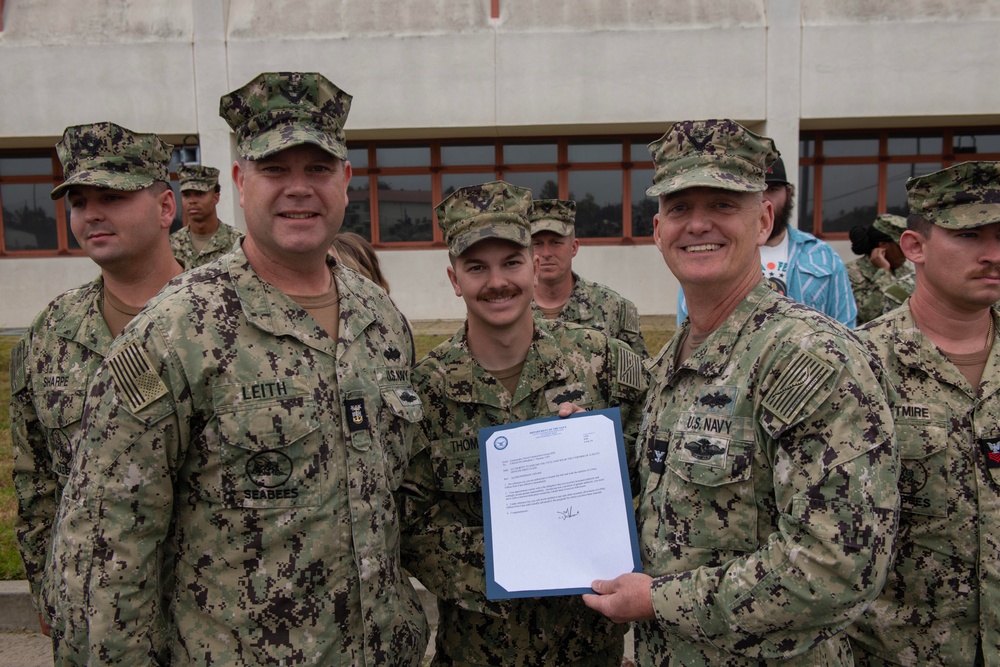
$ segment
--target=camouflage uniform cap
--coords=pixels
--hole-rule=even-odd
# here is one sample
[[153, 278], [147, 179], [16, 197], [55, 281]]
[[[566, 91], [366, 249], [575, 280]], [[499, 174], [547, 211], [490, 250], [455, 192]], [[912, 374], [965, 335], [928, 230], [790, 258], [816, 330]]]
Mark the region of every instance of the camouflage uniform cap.
[[452, 256], [459, 256], [476, 243], [485, 239], [496, 238], [508, 240], [524, 247], [531, 246], [530, 225], [528, 218], [531, 201], [531, 191], [502, 181], [495, 181], [484, 184], [460, 188], [435, 207], [436, 217]]
[[189, 165], [181, 165], [177, 170], [179, 181], [181, 191], [193, 190], [202, 192], [213, 191], [218, 186], [220, 173], [219, 169], [195, 164]]
[[890, 237], [894, 242], [899, 243], [902, 233], [906, 230], [907, 226], [906, 218], [901, 216], [886, 213], [878, 215], [873, 223], [873, 227], [878, 231]]
[[1000, 221], [1000, 162], [965, 162], [925, 175], [908, 179], [906, 183], [910, 213], [919, 215], [935, 225], [948, 229], [969, 229]]
[[351, 106], [352, 96], [343, 91], [320, 73], [270, 72], [260, 74], [242, 87], [222, 97], [220, 101], [220, 114], [237, 134], [238, 150], [244, 159], [259, 160], [285, 149], [304, 144], [314, 144], [339, 159], [347, 159], [346, 139], [343, 128]]
[[686, 121], [674, 123], [661, 138], [649, 144], [648, 148], [653, 158], [655, 171], [653, 184], [645, 193], [650, 196], [659, 196], [694, 187], [707, 187], [742, 192], [760, 192], [766, 189], [764, 172], [777, 158], [779, 154], [772, 139], [757, 135], [734, 121], [713, 119], [701, 121]]
[[532, 235], [545, 231], [553, 232], [561, 236], [570, 236], [574, 231], [576, 208], [576, 201], [568, 200], [546, 199], [544, 200], [536, 200], [532, 202], [529, 214]]
[[111, 122], [100, 122], [67, 127], [56, 149], [63, 169], [64, 181], [50, 192], [51, 199], [56, 200], [64, 196], [69, 187], [76, 185], [86, 185], [122, 191], [139, 191], [158, 181], [169, 182], [169, 167], [173, 146], [162, 141], [157, 135], [150, 133], [137, 133]]

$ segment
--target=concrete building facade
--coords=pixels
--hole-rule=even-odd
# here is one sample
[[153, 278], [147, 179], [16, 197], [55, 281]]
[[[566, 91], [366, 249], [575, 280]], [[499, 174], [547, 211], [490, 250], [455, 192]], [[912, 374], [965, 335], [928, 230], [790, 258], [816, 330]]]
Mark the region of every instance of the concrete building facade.
[[[585, 239], [574, 266], [584, 276], [610, 285], [634, 301], [643, 315], [675, 313], [677, 286], [649, 237], [649, 203], [640, 200], [652, 174], [643, 146], [676, 120], [729, 117], [775, 139], [799, 188], [799, 223], [827, 238], [850, 260], [843, 227], [859, 216], [899, 209], [904, 178], [971, 157], [1000, 159], [1000, 92], [996, 73], [1000, 55], [1000, 0], [614, 0], [87, 0], [0, 0], [0, 202], [3, 208], [0, 272], [0, 327], [24, 327], [51, 297], [96, 275], [95, 265], [75, 250], [65, 228], [65, 213], [47, 199], [60, 174], [52, 148], [67, 125], [104, 120], [158, 134], [187, 152], [177, 157], [228, 170], [236, 155], [233, 137], [218, 113], [219, 97], [266, 70], [320, 71], [355, 97], [347, 126], [357, 184], [355, 222], [376, 242], [396, 302], [410, 319], [461, 318], [465, 308], [446, 281], [447, 252], [426, 212], [453, 186], [503, 177], [520, 184], [544, 183], [557, 196], [590, 194], [609, 184], [613, 195], [596, 195], [594, 233]], [[243, 228], [237, 192], [224, 177], [219, 217]], [[50, 241], [38, 242], [28, 220], [36, 211], [54, 225]]]

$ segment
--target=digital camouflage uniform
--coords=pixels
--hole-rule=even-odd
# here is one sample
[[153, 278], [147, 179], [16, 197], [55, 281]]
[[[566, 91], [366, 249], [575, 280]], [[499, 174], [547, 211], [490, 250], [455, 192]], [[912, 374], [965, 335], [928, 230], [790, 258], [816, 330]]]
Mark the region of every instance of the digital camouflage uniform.
[[192, 241], [190, 227], [184, 227], [170, 235], [171, 248], [175, 257], [189, 269], [204, 265], [231, 251], [238, 240], [242, 238], [243, 234], [231, 226], [221, 222], [216, 232], [200, 252], [196, 252]]
[[[283, 664], [418, 665], [427, 641], [426, 619], [399, 561], [399, 522], [393, 492], [400, 486], [411, 452], [413, 430], [423, 411], [409, 379], [414, 347], [408, 326], [385, 292], [327, 259], [338, 295], [338, 332], [336, 340], [294, 300], [255, 273], [241, 247], [211, 263], [182, 275], [146, 306], [113, 345], [92, 384], [83, 418], [82, 435], [62, 500], [52, 558], [59, 583], [55, 605], [67, 605], [69, 613], [58, 617], [63, 645], [82, 652], [91, 665], [238, 665]], [[342, 127], [352, 98], [317, 73], [265, 73], [221, 99], [220, 112], [237, 134], [237, 147], [244, 160], [258, 160], [295, 145], [312, 144], [338, 157], [347, 156]], [[87, 606], [82, 614], [74, 613], [78, 599]]]
[[875, 266], [868, 257], [863, 256], [847, 264], [847, 271], [858, 310], [857, 322], [859, 326], [876, 318], [887, 312], [886, 307], [887, 299], [885, 291], [888, 287], [908, 276], [912, 284], [913, 268], [908, 264], [904, 264], [896, 270], [894, 274]]
[[[220, 222], [217, 230], [200, 252], [195, 249], [190, 226], [184, 227], [170, 236], [171, 249], [176, 259], [189, 269], [204, 265], [233, 249], [235, 243], [243, 236], [241, 232], [230, 226]], [[219, 169], [195, 164], [178, 166], [179, 187], [182, 193], [186, 191], [214, 192], [218, 186]]]
[[908, 297], [912, 294], [915, 288], [915, 273], [911, 265], [907, 264], [896, 271], [893, 280], [884, 286], [882, 290], [883, 301], [882, 308], [882, 314], [888, 313], [894, 310], [903, 304]]
[[[52, 573], [45, 563], [50, 550], [59, 498], [68, 477], [88, 385], [114, 339], [102, 313], [104, 284], [103, 275], [93, 281], [59, 295], [40, 312], [11, 352], [11, 388], [10, 421], [14, 459], [13, 480], [18, 499], [18, 514], [14, 521], [20, 550], [35, 602], [45, 621], [51, 623], [51, 609], [45, 600]], [[93, 186], [123, 191], [137, 191], [169, 178], [168, 168], [172, 147], [154, 134], [133, 132], [113, 123], [101, 122], [67, 127], [56, 149], [63, 168], [64, 182], [51, 191], [52, 200], [64, 197], [72, 185]]]
[[[467, 336], [470, 321], [449, 340], [435, 348], [414, 369], [414, 381], [426, 410], [419, 434], [421, 450], [414, 456], [403, 487], [402, 505], [404, 566], [438, 597], [439, 620], [434, 665], [464, 665], [620, 667], [626, 626], [616, 625], [586, 607], [578, 596], [487, 601], [486, 594], [482, 491], [477, 429], [551, 416], [567, 401], [589, 410], [619, 406], [631, 471], [635, 462], [634, 435], [646, 381], [640, 358], [624, 343], [597, 330], [558, 321], [534, 320], [525, 302], [516, 322], [531, 326], [532, 336], [513, 396], [495, 376], [484, 369], [472, 354]], [[459, 189], [434, 209], [452, 257], [459, 258], [472, 246], [485, 239], [502, 239], [527, 249], [531, 243], [529, 220], [530, 191], [499, 181]]]
[[[668, 345], [649, 365], [650, 385], [637, 444], [643, 457], [637, 515], [644, 572], [652, 577], [651, 598], [655, 619], [634, 623], [637, 666], [744, 667], [765, 665], [844, 666], [853, 664], [846, 628], [880, 592], [889, 565], [898, 512], [898, 461], [884, 379], [877, 363], [843, 324], [773, 291], [762, 277], [683, 363], [676, 361], [692, 324], [687, 318]], [[649, 196], [666, 196], [695, 186], [750, 193], [764, 190], [764, 170], [778, 157], [772, 139], [756, 135], [730, 120], [676, 122], [650, 149], [656, 168]], [[750, 256], [748, 270], [760, 261]]]
[[37, 608], [51, 624], [50, 611], [41, 594], [50, 574], [45, 567], [60, 495], [68, 476], [73, 453], [72, 442], [78, 433], [88, 384], [111, 344], [113, 337], [102, 315], [103, 277], [90, 283], [68, 291], [56, 298], [37, 316], [11, 352], [11, 386], [10, 425], [14, 458], [13, 479], [18, 499], [18, 512], [15, 525], [21, 555]]
[[[605, 285], [586, 280], [573, 272], [575, 284], [572, 293], [556, 319], [564, 321], [578, 323], [604, 331], [607, 335], [623, 340], [638, 354], [644, 359], [649, 356], [640, 328], [640, 321], [637, 309], [633, 303]], [[533, 308], [537, 314], [541, 315], [541, 310], [533, 302]]]
[[894, 665], [972, 665], [980, 635], [987, 637], [990, 659], [984, 664], [1000, 666], [1000, 461], [990, 466], [988, 443], [1000, 443], [1000, 347], [994, 343], [979, 389], [972, 387], [964, 376], [915, 325], [908, 305], [863, 327], [859, 332], [882, 362], [898, 396], [893, 407], [902, 468], [900, 477], [901, 511], [896, 556], [882, 595], [850, 630], [857, 654], [874, 653]]
[[719, 328], [678, 368], [673, 361], [690, 326], [689, 319], [655, 360], [638, 444], [646, 459], [641, 471], [638, 525], [644, 572], [653, 576], [652, 597], [657, 620], [635, 623], [637, 665], [742, 666], [770, 664], [809, 665], [852, 665], [847, 637], [840, 633], [882, 589], [896, 523], [898, 461], [892, 435], [892, 421], [875, 362], [847, 330], [812, 310], [775, 293], [761, 281]]
[[464, 328], [432, 351], [414, 370], [414, 380], [426, 412], [421, 431], [423, 450], [414, 457], [405, 482], [403, 559], [406, 568], [440, 599], [435, 664], [527, 666], [532, 665], [620, 665], [626, 625], [616, 625], [585, 606], [579, 596], [486, 601], [482, 493], [477, 433], [480, 428], [557, 415], [559, 403], [571, 401], [588, 410], [620, 406], [627, 453], [633, 455], [639, 408], [647, 384], [638, 357], [628, 346], [593, 329], [557, 321], [535, 320], [535, 334], [514, 397], [472, 358]]
[[[971, 386], [967, 378], [916, 325], [909, 300], [900, 308], [866, 326], [860, 333], [882, 363], [898, 394], [892, 408], [902, 467], [900, 479], [901, 512], [895, 559], [883, 592], [850, 631], [859, 665], [969, 665], [1000, 666], [1000, 411], [1000, 356], [995, 333], [1000, 327], [997, 309], [989, 311], [993, 321], [991, 347], [978, 388]], [[1000, 221], [1000, 162], [966, 162], [906, 181], [910, 213], [946, 230], [970, 230]], [[968, 271], [975, 267], [954, 266], [954, 271]], [[924, 296], [931, 305], [942, 297]], [[923, 285], [931, 295], [935, 285]], [[935, 228], [931, 234], [946, 233]]]
[[[239, 250], [218, 261], [187, 273], [150, 303], [116, 342], [92, 384], [80, 448], [63, 502], [53, 558], [70, 600], [86, 598], [90, 623], [68, 618], [65, 640], [99, 664], [150, 665], [151, 647], [159, 643], [151, 629], [164, 624], [171, 665], [345, 664], [360, 665], [416, 665], [423, 654], [428, 629], [417, 598], [398, 561], [399, 527], [392, 491], [399, 487], [410, 453], [413, 424], [421, 418], [421, 405], [410, 384], [413, 341], [405, 321], [385, 293], [350, 272], [335, 269], [340, 308], [340, 339], [334, 340], [291, 299], [261, 280]], [[167, 558], [176, 582], [169, 588], [157, 565]]]
[[[649, 355], [641, 331], [638, 311], [633, 303], [605, 285], [589, 281], [572, 272], [574, 287], [562, 310], [554, 319], [581, 324], [601, 330], [610, 336], [626, 341], [633, 350], [645, 360]], [[532, 201], [529, 213], [532, 236], [541, 232], [550, 232], [566, 237], [574, 235], [576, 204], [573, 200], [544, 199]], [[544, 317], [541, 308], [533, 301], [532, 306], [536, 317]]]

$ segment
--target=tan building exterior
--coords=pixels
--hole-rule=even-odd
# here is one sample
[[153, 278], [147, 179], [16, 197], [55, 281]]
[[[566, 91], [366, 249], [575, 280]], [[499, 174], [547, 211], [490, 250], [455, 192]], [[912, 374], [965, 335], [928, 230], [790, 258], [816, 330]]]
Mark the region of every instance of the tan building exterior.
[[[807, 171], [788, 169], [807, 213], [821, 191], [828, 211], [853, 195], [852, 175], [881, 184], [871, 203], [892, 210], [907, 170], [925, 172], [964, 158], [971, 145], [978, 156], [1000, 153], [1000, 87], [995, 85], [1000, 52], [1000, 0], [948, 3], [926, 0], [837, 1], [819, 0], [405, 0], [169, 0], [0, 0], [0, 195], [4, 208], [0, 268], [0, 328], [25, 326], [50, 298], [95, 276], [95, 265], [73, 251], [64, 231], [54, 234], [51, 247], [33, 251], [31, 227], [14, 222], [18, 210], [42, 210], [59, 222], [66, 222], [47, 198], [58, 172], [39, 184], [38, 168], [67, 125], [108, 119], [138, 131], [153, 131], [226, 174], [236, 154], [228, 127], [217, 114], [219, 97], [265, 70], [320, 71], [355, 97], [346, 132], [352, 148], [356, 188], [413, 190], [413, 184], [387, 168], [389, 151], [405, 173], [408, 148], [421, 154], [414, 206], [424, 206], [452, 185], [496, 178], [551, 180], [561, 197], [599, 191], [599, 183], [612, 183], [624, 212], [608, 221], [616, 236], [586, 241], [573, 265], [582, 276], [607, 284], [635, 302], [642, 315], [674, 313], [678, 286], [649, 239], [637, 194], [649, 183], [641, 144], [657, 137], [676, 119], [731, 117], [775, 139], [788, 165], [805, 164]], [[393, 296], [411, 319], [461, 317], [464, 306], [447, 284], [445, 247], [425, 223], [418, 240], [400, 241], [390, 223], [371, 222]], [[448, 166], [448, 146], [507, 151], [488, 170]], [[530, 156], [518, 163], [513, 147], [551, 140], [555, 152], [534, 175]], [[234, 188], [224, 176], [219, 218], [244, 227]], [[891, 157], [895, 136], [918, 142], [906, 155], [937, 151], [929, 162]], [[845, 259], [852, 259], [847, 243], [838, 239], [838, 216], [824, 212], [821, 226]], [[608, 146], [613, 156], [587, 166], [585, 154]], [[852, 164], [855, 132], [866, 164]], [[359, 203], [359, 224], [367, 227], [370, 207]], [[816, 146], [838, 147], [817, 162]], [[401, 205], [385, 200], [382, 221]], [[397, 221], [422, 218], [408, 207]], [[31, 156], [33, 180], [20, 173]]]

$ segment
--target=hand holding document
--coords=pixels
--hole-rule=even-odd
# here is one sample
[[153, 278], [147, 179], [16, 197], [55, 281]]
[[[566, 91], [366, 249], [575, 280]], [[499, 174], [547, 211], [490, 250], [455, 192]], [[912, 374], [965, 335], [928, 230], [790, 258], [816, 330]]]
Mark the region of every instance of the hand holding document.
[[581, 413], [568, 418], [548, 418], [479, 430], [483, 498], [488, 599], [495, 599], [588, 593], [593, 580], [614, 578], [623, 572], [640, 571], [637, 537], [618, 408]]

